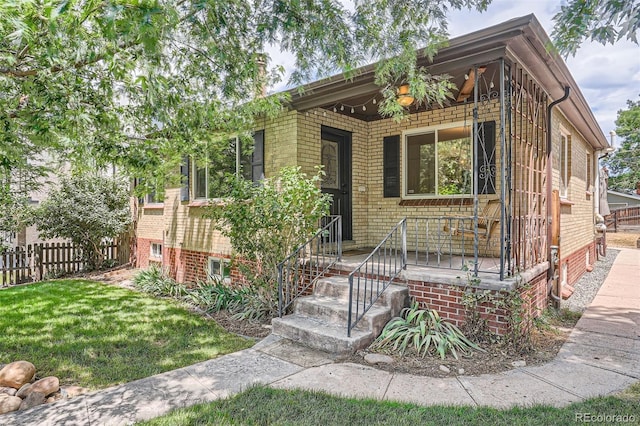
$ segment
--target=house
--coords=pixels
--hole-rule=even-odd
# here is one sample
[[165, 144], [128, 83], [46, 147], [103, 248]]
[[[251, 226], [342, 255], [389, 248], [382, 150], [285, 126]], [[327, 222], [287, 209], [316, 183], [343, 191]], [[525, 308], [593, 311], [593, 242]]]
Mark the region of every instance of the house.
[[[244, 163], [249, 179], [272, 175], [285, 165], [297, 165], [310, 174], [320, 164], [327, 173], [321, 188], [333, 196], [332, 215], [340, 215], [344, 259], [351, 253], [366, 253], [376, 246], [400, 223], [406, 243], [403, 248], [408, 267], [397, 276], [412, 296], [439, 310], [442, 316], [458, 324], [464, 323], [463, 291], [470, 283], [497, 294], [508, 289], [527, 293], [527, 316], [536, 317], [561, 290], [560, 285], [574, 283], [595, 260], [594, 212], [598, 209], [597, 158], [610, 145], [563, 60], [547, 48], [551, 42], [534, 15], [528, 15], [450, 40], [449, 45], [439, 51], [431, 64], [424, 57], [419, 60], [433, 74], [448, 73], [459, 89], [446, 107], [409, 105], [410, 119], [400, 122], [378, 115], [379, 88], [374, 84], [374, 66], [365, 66], [348, 81], [339, 75], [307, 84], [302, 93], [292, 89], [290, 107], [277, 118], [257, 120], [254, 157], [240, 161], [241, 149], [231, 144], [232, 165]], [[212, 174], [187, 162], [182, 168], [186, 186], [166, 189], [164, 201], [141, 204], [138, 217], [138, 266], [145, 267], [154, 262], [163, 264], [178, 281], [194, 281], [212, 275], [227, 277], [232, 249], [203, 216], [202, 206], [218, 195], [210, 190]], [[503, 333], [508, 326], [503, 314], [486, 310], [492, 332]], [[350, 273], [346, 260], [332, 269], [334, 275]]]
[[640, 188], [634, 193], [624, 193], [616, 191], [610, 190], [607, 191], [607, 198], [609, 206], [611, 211], [624, 208], [640, 206]]

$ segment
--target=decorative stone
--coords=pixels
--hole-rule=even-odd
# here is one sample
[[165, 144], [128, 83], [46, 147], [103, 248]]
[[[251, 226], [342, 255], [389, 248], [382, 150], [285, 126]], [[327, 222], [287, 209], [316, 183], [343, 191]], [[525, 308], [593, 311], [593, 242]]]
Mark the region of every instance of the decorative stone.
[[511, 363], [513, 367], [517, 367], [515, 368], [521, 367], [525, 367], [526, 365], [526, 361], [524, 360], [517, 360], [519, 361], [514, 361]]
[[58, 378], [54, 376], [48, 376], [37, 381], [32, 384], [26, 395], [32, 392], [37, 392], [41, 393], [46, 396], [47, 396], [58, 391], [60, 387]]
[[71, 398], [84, 394], [88, 393], [91, 391], [87, 388], [77, 386], [71, 385], [73, 386], [67, 386], [60, 389], [60, 393], [63, 397], [67, 398]]
[[368, 353], [370, 354], [365, 355], [364, 360], [369, 364], [390, 364], [394, 362], [394, 359], [391, 357], [386, 355], [373, 353]]
[[18, 410], [22, 402], [21, 398], [4, 394], [0, 396], [0, 414], [4, 414]]
[[586, 270], [588, 272], [592, 272], [594, 268], [593, 265], [587, 265]]
[[460, 375], [464, 375], [465, 371], [464, 368], [459, 368], [458, 370], [458, 374]]
[[43, 404], [45, 401], [45, 395], [39, 392], [31, 392], [21, 403], [18, 410], [24, 410]]
[[11, 396], [15, 396], [17, 391], [15, 388], [9, 387], [0, 387], [0, 394], [6, 394]]
[[30, 382], [33, 378], [35, 376], [36, 370], [35, 366], [31, 363], [27, 361], [17, 361], [8, 364], [0, 370], [0, 386], [7, 386], [19, 389], [23, 385]]
[[53, 396], [49, 396], [51, 397], [46, 398], [45, 402], [47, 403], [51, 403], [55, 402], [55, 398]]
[[32, 384], [30, 383], [26, 383], [16, 392], [15, 396], [17, 396], [23, 399], [28, 395], [28, 390], [31, 388]]
[[439, 367], [440, 371], [441, 371], [448, 374], [449, 372], [450, 374], [450, 369], [447, 367], [443, 365], [440, 365]]

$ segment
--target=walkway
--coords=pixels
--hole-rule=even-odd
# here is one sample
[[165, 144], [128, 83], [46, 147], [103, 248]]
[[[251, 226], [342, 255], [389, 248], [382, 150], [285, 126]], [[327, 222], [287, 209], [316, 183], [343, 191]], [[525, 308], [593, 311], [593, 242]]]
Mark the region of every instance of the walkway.
[[622, 249], [605, 282], [553, 362], [541, 366], [525, 367], [498, 374], [447, 378], [435, 378], [392, 373], [357, 364], [334, 363], [329, 356], [271, 336], [249, 349], [201, 363], [61, 402], [40, 406], [27, 411], [1, 416], [0, 423], [7, 425], [122, 425], [159, 416], [175, 408], [227, 397], [259, 382], [278, 388], [300, 388], [320, 390], [339, 395], [411, 402], [425, 405], [442, 404], [486, 405], [500, 408], [518, 405], [545, 404], [561, 406], [590, 397], [618, 392], [640, 379], [640, 250]]

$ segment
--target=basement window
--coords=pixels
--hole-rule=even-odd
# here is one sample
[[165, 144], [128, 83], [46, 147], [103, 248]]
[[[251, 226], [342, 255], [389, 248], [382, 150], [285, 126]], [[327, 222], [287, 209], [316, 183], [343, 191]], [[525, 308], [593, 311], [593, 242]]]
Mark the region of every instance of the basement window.
[[230, 281], [230, 263], [227, 259], [223, 259], [214, 257], [208, 257], [208, 266], [207, 270], [208, 274], [208, 278], [211, 280], [229, 283]]
[[150, 256], [157, 259], [162, 258], [162, 244], [158, 243], [151, 243], [150, 248]]

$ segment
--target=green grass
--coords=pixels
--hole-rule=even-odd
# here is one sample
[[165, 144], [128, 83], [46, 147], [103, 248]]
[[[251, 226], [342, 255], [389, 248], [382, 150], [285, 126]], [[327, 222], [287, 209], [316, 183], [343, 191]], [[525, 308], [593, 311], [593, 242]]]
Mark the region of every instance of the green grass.
[[69, 279], [51, 281], [7, 289], [0, 291], [0, 364], [24, 359], [34, 363], [40, 377], [51, 375], [59, 377], [62, 384], [76, 384], [94, 389], [127, 382], [185, 366], [252, 346], [250, 341], [226, 332], [214, 322], [189, 312], [174, 301], [156, 298], [122, 288], [87, 280]]
[[264, 387], [255, 387], [228, 399], [177, 410], [167, 415], [141, 424], [150, 426], [209, 425], [405, 425], [456, 425], [460, 424], [505, 425], [576, 425], [576, 413], [589, 413], [593, 415], [621, 415], [634, 416], [636, 425], [640, 420], [640, 384], [636, 384], [632, 390], [622, 395], [596, 398], [561, 408], [542, 406], [504, 410], [485, 408], [442, 406], [422, 407], [410, 404], [369, 400], [344, 399], [317, 392], [276, 390]]

